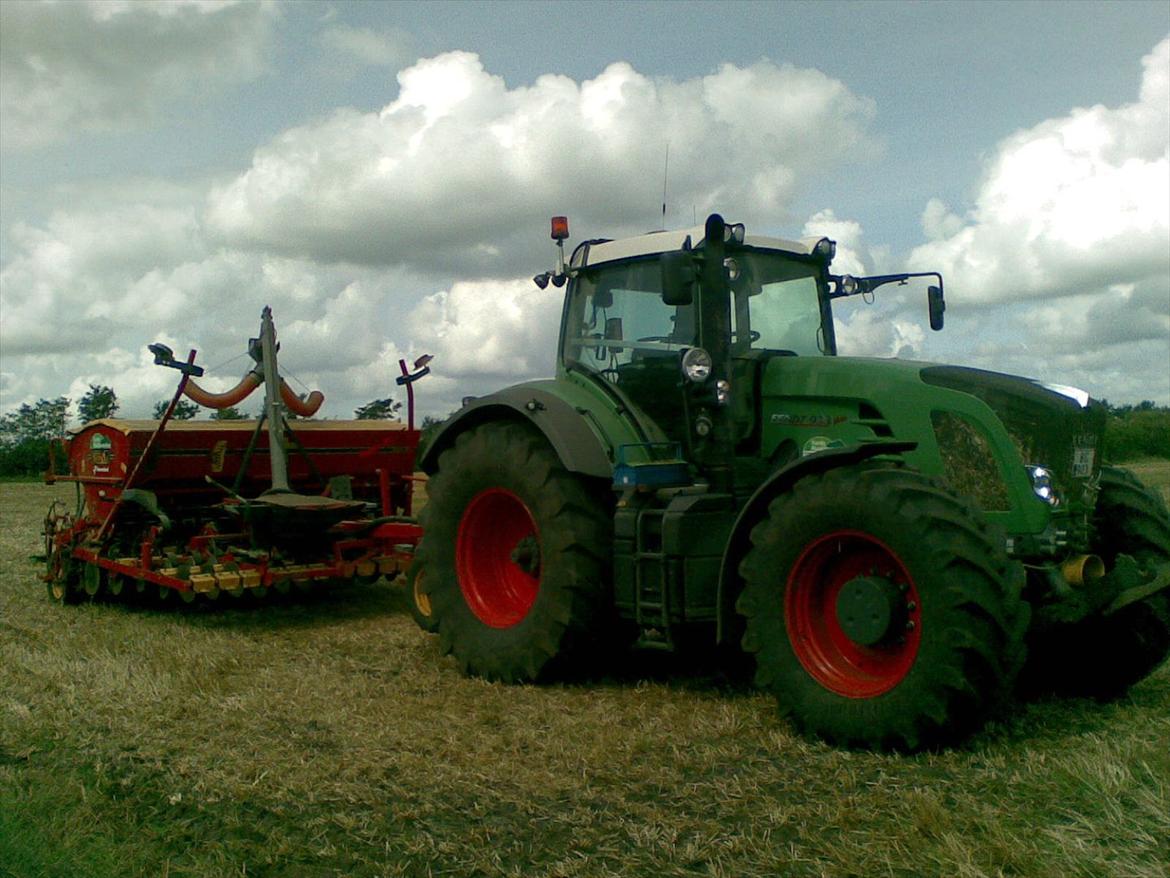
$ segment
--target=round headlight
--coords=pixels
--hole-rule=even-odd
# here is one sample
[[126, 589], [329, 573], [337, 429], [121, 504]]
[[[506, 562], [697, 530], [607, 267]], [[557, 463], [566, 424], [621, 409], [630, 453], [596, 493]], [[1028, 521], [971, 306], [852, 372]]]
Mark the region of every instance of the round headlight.
[[1031, 480], [1033, 492], [1039, 499], [1052, 506], [1058, 505], [1060, 501], [1053, 479], [1051, 471], [1041, 466], [1027, 466]]
[[726, 258], [724, 261], [724, 266], [729, 280], [733, 282], [737, 281], [740, 276], [740, 267], [737, 261], [733, 258]]
[[686, 378], [695, 383], [700, 383], [704, 381], [710, 376], [713, 366], [713, 362], [709, 353], [704, 349], [696, 347], [687, 350], [682, 356], [682, 371]]

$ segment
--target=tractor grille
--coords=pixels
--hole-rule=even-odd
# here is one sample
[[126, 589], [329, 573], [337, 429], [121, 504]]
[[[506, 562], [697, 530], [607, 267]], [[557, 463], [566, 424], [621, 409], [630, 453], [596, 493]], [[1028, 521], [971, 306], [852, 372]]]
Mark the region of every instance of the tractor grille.
[[1007, 490], [999, 467], [992, 456], [988, 442], [981, 431], [963, 416], [947, 411], [934, 411], [931, 418], [943, 466], [943, 476], [955, 491], [970, 498], [984, 511], [1007, 511], [1010, 507]]

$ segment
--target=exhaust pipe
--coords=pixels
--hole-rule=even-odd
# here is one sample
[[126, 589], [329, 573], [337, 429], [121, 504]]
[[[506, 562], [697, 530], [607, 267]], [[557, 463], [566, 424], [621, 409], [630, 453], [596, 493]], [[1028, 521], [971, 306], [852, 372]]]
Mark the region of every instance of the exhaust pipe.
[[1077, 587], [1100, 580], [1105, 574], [1105, 568], [1103, 560], [1098, 555], [1086, 554], [1071, 557], [1062, 564], [1060, 570], [1064, 580], [1069, 584]]

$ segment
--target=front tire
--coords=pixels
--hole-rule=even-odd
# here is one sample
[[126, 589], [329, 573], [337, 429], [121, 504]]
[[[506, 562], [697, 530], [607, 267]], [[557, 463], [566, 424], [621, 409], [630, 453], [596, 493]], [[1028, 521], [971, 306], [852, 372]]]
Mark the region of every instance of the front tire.
[[751, 532], [751, 547], [739, 568], [745, 584], [737, 605], [746, 620], [743, 648], [756, 657], [756, 683], [775, 694], [781, 710], [804, 732], [846, 746], [906, 750], [957, 740], [979, 728], [1010, 694], [1022, 660], [1029, 610], [1021, 599], [1022, 569], [1007, 559], [1002, 542], [976, 509], [936, 481], [900, 467], [864, 466], [810, 476], [771, 502], [767, 515]]
[[[1029, 689], [1040, 692], [1051, 691], [1059, 695], [1090, 697], [1103, 701], [1117, 699], [1158, 668], [1170, 653], [1170, 590], [1165, 589], [1107, 615], [1098, 613], [1073, 624], [1060, 626], [1041, 635], [1032, 649], [1036, 659], [1027, 670]], [[1129, 470], [1105, 466], [1101, 472], [1100, 492], [1093, 518], [1095, 537], [1092, 549], [1105, 563], [1106, 570], [1112, 570], [1121, 554], [1131, 556], [1143, 570], [1151, 572], [1170, 562], [1170, 514], [1159, 496], [1144, 486]]]
[[536, 680], [585, 651], [596, 639], [608, 603], [612, 525], [599, 492], [584, 480], [566, 471], [544, 438], [521, 424], [495, 421], [475, 427], [457, 437], [454, 446], [443, 452], [428, 486], [428, 502], [420, 515], [425, 533], [419, 547], [419, 563], [426, 568], [425, 590], [429, 595], [443, 651], [453, 654], [465, 672], [500, 681]]

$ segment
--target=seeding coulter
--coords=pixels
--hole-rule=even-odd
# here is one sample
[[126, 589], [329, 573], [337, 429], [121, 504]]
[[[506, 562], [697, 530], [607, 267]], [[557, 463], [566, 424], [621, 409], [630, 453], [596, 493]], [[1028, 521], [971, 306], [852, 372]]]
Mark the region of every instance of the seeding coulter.
[[[413, 467], [420, 433], [414, 427], [413, 382], [429, 372], [423, 358], [411, 373], [403, 361], [398, 383], [408, 388], [408, 422], [288, 420], [286, 409], [304, 418], [314, 415], [324, 399], [318, 391], [301, 400], [279, 377], [271, 311], [264, 309], [260, 335], [248, 345], [256, 366], [230, 392], [208, 393], [193, 380], [203, 374], [192, 350], [186, 362], [177, 361], [164, 345], [151, 345], [157, 364], [178, 369], [182, 375], [172, 402], [160, 420], [104, 419], [85, 424], [62, 444], [68, 473], [48, 472], [48, 483], [71, 482], [77, 486], [77, 502], [72, 512], [59, 500], [48, 510], [44, 531], [48, 590], [53, 599], [67, 604], [88, 596], [155, 590], [162, 599], [175, 595], [183, 600], [264, 594], [346, 581], [370, 581], [408, 569], [422, 531], [412, 516]], [[260, 386], [266, 387], [264, 412], [258, 420], [182, 421], [171, 419], [178, 400], [184, 395], [204, 406], [222, 408], [235, 405]]]

